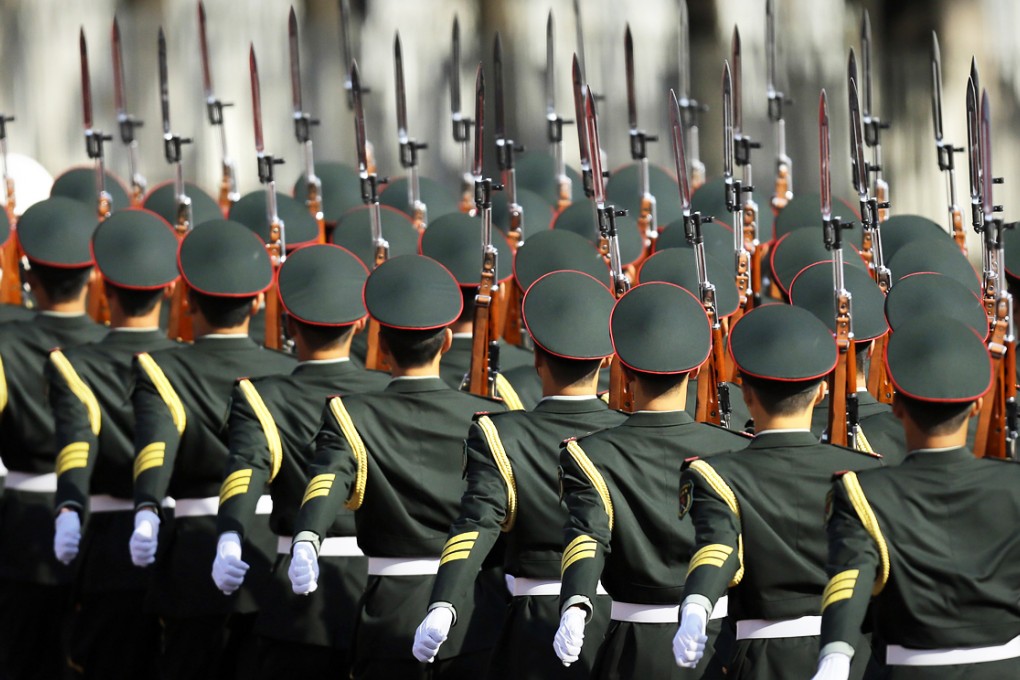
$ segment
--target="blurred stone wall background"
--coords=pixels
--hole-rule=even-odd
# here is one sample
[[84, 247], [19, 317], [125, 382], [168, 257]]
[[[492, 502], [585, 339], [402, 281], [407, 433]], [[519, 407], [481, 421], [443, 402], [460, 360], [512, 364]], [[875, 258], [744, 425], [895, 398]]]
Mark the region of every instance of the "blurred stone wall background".
[[[834, 192], [850, 197], [845, 75], [847, 48], [859, 46], [859, 22], [864, 7], [871, 11], [875, 45], [876, 112], [893, 125], [884, 137], [885, 173], [891, 185], [894, 212], [920, 213], [945, 224], [946, 190], [936, 164], [931, 122], [929, 52], [931, 30], [937, 30], [943, 47], [945, 137], [961, 146], [965, 141], [965, 84], [972, 54], [993, 101], [994, 171], [1008, 181], [995, 198], [1006, 206], [1006, 219], [1016, 219], [1018, 202], [1011, 200], [1020, 177], [1015, 121], [1020, 93], [1020, 45], [1013, 36], [1020, 21], [1020, 5], [1012, 0], [778, 0], [779, 84], [796, 102], [788, 110], [788, 151], [794, 162], [794, 191], [817, 190], [817, 97], [821, 86], [829, 91], [833, 136]], [[18, 118], [9, 128], [9, 149], [35, 157], [53, 174], [87, 161], [81, 131], [78, 29], [84, 27], [89, 44], [96, 126], [116, 136], [110, 51], [110, 25], [116, 12], [122, 30], [130, 111], [146, 122], [139, 132], [143, 170], [151, 186], [172, 176], [162, 157], [156, 55], [157, 28], [163, 25], [168, 38], [173, 129], [195, 142], [185, 150], [185, 174], [215, 195], [219, 177], [218, 139], [206, 121], [201, 85], [196, 3], [192, 0], [0, 0], [0, 111]], [[461, 80], [465, 109], [471, 109], [474, 67], [481, 58], [490, 77], [493, 33], [502, 31], [507, 62], [510, 134], [530, 148], [545, 147], [543, 82], [546, 14], [552, 8], [556, 21], [557, 103], [562, 115], [573, 119], [569, 60], [575, 48], [575, 23], [571, 0], [352, 0], [352, 34], [364, 82], [373, 89], [366, 101], [369, 137], [374, 141], [381, 175], [398, 175], [392, 49], [394, 30], [403, 40], [411, 135], [430, 145], [421, 155], [422, 174], [457, 184], [459, 153], [450, 135], [447, 72], [452, 16], [460, 14], [463, 48]], [[287, 37], [288, 0], [206, 0], [214, 85], [219, 98], [236, 104], [225, 113], [229, 148], [237, 162], [241, 193], [257, 187], [247, 58], [249, 42], [256, 47], [262, 79], [263, 112], [267, 150], [288, 161], [278, 172], [279, 184], [288, 189], [300, 172], [301, 158], [291, 125]], [[668, 88], [677, 84], [677, 0], [581, 0], [590, 83], [607, 98], [600, 105], [601, 133], [611, 168], [629, 162], [623, 58], [623, 25], [629, 21], [634, 32], [641, 126], [664, 140], [649, 147], [653, 162], [672, 168], [671, 152], [666, 137]], [[690, 0], [693, 95], [712, 107], [702, 120], [702, 153], [711, 177], [721, 172], [721, 66], [729, 51], [733, 24], [739, 23], [744, 49], [744, 131], [764, 144], [754, 159], [756, 182], [770, 193], [774, 148], [765, 95], [764, 0]], [[313, 135], [318, 159], [354, 162], [353, 123], [344, 98], [337, 0], [293, 0], [299, 18], [306, 108], [323, 122]], [[116, 139], [108, 148], [109, 169], [126, 178], [127, 154]], [[576, 135], [570, 127], [565, 134], [567, 162], [577, 165]], [[961, 198], [967, 194], [965, 158], [959, 156], [957, 185]]]

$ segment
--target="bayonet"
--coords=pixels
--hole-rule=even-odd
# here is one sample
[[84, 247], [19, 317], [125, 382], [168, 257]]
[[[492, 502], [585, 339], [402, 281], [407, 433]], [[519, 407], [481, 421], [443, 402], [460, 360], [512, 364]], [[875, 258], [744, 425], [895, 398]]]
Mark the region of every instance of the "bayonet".
[[594, 186], [591, 160], [588, 155], [588, 146], [585, 127], [583, 123], [585, 110], [582, 72], [578, 55], [574, 53], [572, 61], [572, 88], [577, 126], [579, 153], [583, 188], [585, 195], [589, 198], [594, 199]]
[[954, 154], [965, 150], [961, 147], [955, 147], [944, 139], [942, 116], [942, 81], [940, 48], [936, 32], [933, 30], [931, 51], [932, 85], [932, 113], [938, 165], [941, 171], [945, 174], [947, 186], [949, 229], [950, 233], [963, 253], [966, 254], [966, 241], [961, 210], [957, 201]]
[[137, 119], [127, 112], [125, 78], [124, 74], [121, 38], [118, 20], [114, 17], [112, 29], [112, 55], [114, 78], [115, 105], [121, 141], [128, 148], [129, 170], [132, 187], [132, 205], [140, 206], [146, 189], [147, 183], [145, 177], [139, 172], [138, 143], [135, 137], [135, 129], [143, 125], [143, 121]]
[[732, 145], [735, 164], [740, 166], [742, 171], [742, 185], [739, 190], [744, 194], [740, 208], [742, 220], [739, 229], [735, 225], [735, 232], [742, 234], [745, 248], [751, 255], [750, 284], [752, 304], [756, 307], [760, 302], [761, 278], [760, 258], [761, 254], [758, 227], [759, 209], [752, 196], [753, 185], [751, 159], [751, 151], [760, 147], [760, 143], [755, 142], [747, 135], [743, 133], [742, 122], [742, 51], [739, 30], [735, 24], [732, 39], [732, 58], [733, 62], [731, 103], [732, 109]]
[[193, 227], [192, 207], [190, 198], [187, 196], [183, 174], [182, 155], [182, 146], [193, 141], [174, 134], [171, 127], [166, 38], [161, 27], [158, 36], [158, 64], [164, 155], [167, 163], [173, 166], [174, 176], [176, 211], [175, 228], [180, 239]]
[[555, 98], [555, 54], [553, 14], [551, 8], [547, 17], [546, 33], [546, 68], [545, 79], [547, 135], [552, 155], [555, 161], [558, 187], [558, 197], [557, 210], [561, 211], [572, 203], [572, 183], [570, 178], [567, 174], [563, 150], [563, 126], [574, 121], [565, 120], [557, 114]]
[[777, 152], [775, 188], [771, 202], [773, 209], [777, 212], [786, 206], [793, 197], [792, 182], [792, 162], [787, 154], [785, 128], [784, 107], [788, 102], [784, 93], [778, 90], [776, 85], [777, 51], [774, 0], [766, 0], [766, 47], [768, 115], [773, 124]]
[[15, 209], [16, 203], [14, 178], [9, 174], [7, 151], [7, 123], [14, 122], [16, 117], [0, 113], [0, 169], [2, 169], [2, 179], [4, 195], [4, 205], [9, 218], [12, 223], [16, 222], [15, 217]]
[[741, 197], [743, 190], [742, 182], [734, 176], [734, 159], [733, 80], [729, 62], [724, 61], [722, 81], [723, 113], [723, 151], [724, 161], [723, 166], [726, 208], [731, 214], [733, 229], [735, 278], [739, 294], [739, 308], [745, 307], [751, 298], [751, 256], [744, 234], [744, 224]]
[[972, 60], [971, 74], [968, 79], [966, 100], [969, 174], [969, 180], [972, 214], [972, 224], [975, 231], [980, 234], [983, 232], [983, 215], [981, 195], [981, 176], [980, 125], [977, 94], [978, 84], [976, 66]]
[[223, 102], [214, 95], [206, 29], [206, 17], [204, 3], [199, 0], [198, 5], [200, 54], [202, 63], [203, 85], [207, 115], [210, 124], [219, 131], [221, 154], [221, 182], [219, 196], [219, 205], [226, 215], [230, 206], [239, 199], [237, 186], [235, 165], [228, 152], [226, 131], [224, 125], [223, 110], [234, 103]]
[[398, 31], [394, 40], [395, 80], [396, 86], [397, 120], [400, 163], [408, 172], [407, 188], [408, 202], [408, 211], [412, 216], [415, 227], [421, 232], [427, 227], [427, 205], [421, 200], [418, 164], [418, 151], [426, 149], [428, 144], [420, 143], [409, 137], [408, 129], [406, 100], [401, 43]]
[[679, 0], [679, 32], [678, 49], [679, 53], [678, 102], [687, 142], [688, 161], [691, 174], [690, 178], [692, 190], [696, 190], [705, 183], [705, 164], [700, 160], [699, 127], [698, 114], [709, 109], [691, 97], [689, 12], [686, 0]]
[[83, 28], [81, 28], [79, 39], [84, 129], [87, 154], [95, 163], [95, 177], [98, 215], [100, 220], [105, 220], [111, 214], [111, 195], [106, 191], [105, 176], [104, 142], [112, 140], [112, 136], [106, 134], [94, 128], [90, 74], [86, 41]]
[[517, 144], [507, 136], [502, 44], [500, 33], [496, 32], [494, 44], [495, 105], [495, 141], [498, 166], [501, 172], [502, 184], [506, 193], [510, 221], [508, 235], [514, 250], [524, 243], [524, 209], [517, 201], [514, 161], [515, 154], [524, 150], [523, 146]]
[[646, 254], [651, 254], [658, 234], [657, 225], [656, 199], [650, 192], [649, 162], [647, 156], [647, 143], [657, 141], [657, 137], [646, 133], [638, 127], [633, 46], [632, 34], [628, 23], [625, 29], [625, 68], [630, 147], [631, 157], [639, 166], [639, 194], [640, 208], [638, 218], [638, 227], [644, 234]]
[[[889, 124], [882, 121], [874, 112], [873, 102], [872, 53], [872, 36], [869, 12], [864, 9], [861, 26], [862, 70], [863, 86], [862, 117], [862, 127], [864, 142], [872, 151], [872, 162], [867, 168], [869, 173], [873, 178], [873, 194], [880, 204], [889, 204], [889, 185], [882, 177], [881, 131], [889, 128]], [[883, 222], [888, 216], [888, 205], [880, 208], [876, 218]]]
[[311, 136], [311, 128], [318, 125], [320, 121], [304, 110], [301, 78], [299, 37], [296, 14], [292, 6], [288, 18], [288, 43], [289, 49], [293, 121], [297, 141], [302, 147], [305, 170], [304, 175], [306, 190], [305, 205], [319, 226], [319, 241], [325, 243], [325, 229], [324, 216], [322, 208], [321, 181], [315, 173], [313, 142]]
[[583, 35], [583, 24], [580, 5], [580, 0], [573, 0], [573, 5], [575, 20], [576, 42], [576, 48], [575, 55], [577, 58], [582, 77], [582, 82], [587, 76]]
[[468, 117], [464, 116], [461, 110], [460, 75], [460, 27], [458, 18], [455, 14], [452, 31], [452, 45], [449, 78], [451, 100], [451, 116], [454, 141], [460, 144], [462, 157], [462, 189], [461, 212], [472, 213], [475, 208], [473, 197], [474, 178], [471, 171], [470, 131], [473, 121]]

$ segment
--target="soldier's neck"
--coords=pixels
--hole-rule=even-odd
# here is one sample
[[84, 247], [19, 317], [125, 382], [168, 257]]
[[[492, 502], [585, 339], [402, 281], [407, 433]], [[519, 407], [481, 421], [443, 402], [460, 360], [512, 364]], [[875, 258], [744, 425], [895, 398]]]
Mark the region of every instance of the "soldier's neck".
[[60, 302], [52, 301], [41, 286], [37, 286], [34, 290], [37, 308], [41, 312], [51, 312], [65, 315], [84, 314], [86, 310], [87, 287], [84, 287], [78, 296], [71, 300]]
[[687, 405], [687, 394], [688, 378], [684, 378], [682, 383], [662, 393], [649, 393], [643, 387], [640, 380], [632, 380], [631, 385], [634, 396], [634, 411], [654, 411], [661, 412], [685, 410]]
[[143, 328], [147, 329], [158, 328], [161, 309], [162, 301], [158, 302], [154, 308], [147, 313], [139, 316], [130, 316], [125, 313], [115, 295], [108, 295], [108, 300], [110, 312], [110, 327], [114, 329], [121, 328]]
[[807, 409], [796, 414], [775, 416], [767, 414], [760, 408], [755, 409], [748, 406], [753, 419], [755, 432], [762, 432], [768, 430], [804, 430], [809, 431], [811, 426], [813, 405]]
[[540, 370], [539, 373], [542, 384], [542, 397], [563, 396], [567, 396], [576, 397], [585, 396], [596, 397], [598, 390], [598, 371], [589, 379], [570, 384], [566, 384], [556, 381], [548, 370]]
[[225, 327], [212, 326], [198, 310], [193, 311], [193, 322], [194, 336], [196, 338], [208, 335], [247, 335], [249, 331], [249, 327], [250, 317], [246, 317], [244, 321], [240, 324], [235, 326]]

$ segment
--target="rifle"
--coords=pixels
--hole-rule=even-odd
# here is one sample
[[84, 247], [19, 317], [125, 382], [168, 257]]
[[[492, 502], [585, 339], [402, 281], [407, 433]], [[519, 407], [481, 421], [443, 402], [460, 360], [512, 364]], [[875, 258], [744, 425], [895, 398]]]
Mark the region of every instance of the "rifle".
[[[626, 210], [618, 210], [614, 205], [607, 205], [603, 179], [597, 116], [594, 97], [589, 86], [585, 87], [584, 124], [588, 146], [588, 154], [592, 164], [593, 189], [597, 208], [597, 225], [602, 238], [607, 242], [610, 259], [610, 269], [614, 295], [618, 300], [630, 289], [630, 282], [623, 270], [619, 248], [616, 218], [626, 215]], [[614, 356], [611, 364], [609, 402], [610, 408], [626, 411], [633, 411], [633, 397], [623, 373], [623, 368], [618, 356]]]
[[689, 158], [688, 163], [690, 170], [690, 187], [692, 192], [701, 187], [706, 180], [706, 168], [700, 157], [699, 131], [698, 118], [699, 113], [707, 111], [708, 107], [691, 98], [689, 14], [686, 0], [680, 0], [679, 9], [679, 54], [678, 103], [684, 128]]
[[776, 214], [786, 206], [793, 197], [792, 182], [792, 162], [786, 152], [785, 120], [783, 113], [784, 104], [792, 103], [776, 87], [776, 62], [777, 52], [775, 23], [774, 0], [766, 0], [766, 47], [768, 115], [774, 125], [775, 141], [777, 150], [775, 187], [771, 203]]
[[[580, 4], [580, 0], [573, 0], [573, 6], [575, 19], [576, 45], [575, 56], [578, 64], [575, 76], [575, 88], [581, 88], [577, 83], [589, 83], [587, 86], [590, 91], [590, 81], [586, 67], [583, 31], [583, 22]], [[584, 112], [583, 107], [577, 110], [577, 121], [583, 120]], [[590, 155], [590, 151], [586, 147], [587, 141], [581, 156]], [[606, 154], [600, 146], [598, 149], [600, 158]], [[595, 94], [596, 101], [603, 99], [602, 94]], [[575, 89], [575, 106], [577, 106], [578, 98]], [[578, 122], [578, 128], [583, 126]]]
[[[517, 203], [516, 178], [514, 163], [515, 153], [522, 152], [524, 147], [508, 137], [506, 128], [502, 43], [500, 33], [496, 32], [494, 44], [495, 105], [495, 141], [497, 162], [501, 175], [501, 183], [506, 193], [510, 221], [507, 236], [512, 254], [524, 243], [524, 214], [523, 207]], [[510, 343], [518, 346], [523, 344], [526, 333], [522, 331], [521, 308], [521, 291], [515, 286], [508, 293], [505, 325], [503, 329], [503, 337]], [[481, 121], [476, 121], [476, 125], [480, 125]]]
[[288, 28], [292, 97], [292, 104], [295, 135], [303, 150], [305, 169], [304, 177], [306, 186], [306, 194], [305, 205], [317, 223], [320, 243], [326, 243], [325, 223], [322, 204], [322, 183], [315, 173], [313, 145], [311, 137], [311, 128], [320, 124], [319, 120], [312, 117], [303, 107], [300, 61], [299, 37], [295, 10], [291, 7], [288, 20]]
[[751, 300], [753, 306], [759, 306], [761, 295], [761, 263], [763, 252], [759, 239], [759, 209], [752, 196], [753, 187], [752, 178], [751, 151], [762, 146], [743, 133], [742, 126], [742, 110], [741, 41], [738, 27], [734, 26], [732, 41], [732, 116], [732, 148], [735, 164], [740, 166], [742, 171], [742, 191], [744, 198], [741, 206], [742, 220], [741, 224], [734, 224], [734, 231], [742, 233], [745, 247], [751, 255], [750, 278]]
[[[269, 226], [269, 237], [266, 244], [274, 274], [286, 259], [285, 226], [277, 211], [274, 169], [276, 165], [283, 164], [284, 160], [265, 153], [261, 109], [260, 84], [254, 47], [252, 43], [250, 47], [249, 62], [253, 111], [255, 144], [259, 182], [265, 187], [267, 219]], [[276, 277], [274, 275], [274, 285], [266, 292], [265, 311], [265, 346], [272, 349], [282, 349], [284, 341], [280, 303], [275, 284]]]
[[554, 27], [552, 10], [550, 9], [547, 20], [546, 33], [546, 68], [545, 79], [547, 136], [555, 163], [559, 190], [556, 211], [562, 211], [572, 203], [572, 182], [566, 171], [565, 161], [563, 153], [563, 126], [574, 121], [565, 120], [557, 114], [555, 100], [555, 76]]
[[729, 63], [724, 61], [722, 81], [723, 105], [723, 122], [724, 144], [723, 143], [725, 198], [727, 210], [731, 213], [733, 228], [735, 277], [739, 295], [738, 315], [748, 307], [751, 297], [752, 256], [745, 238], [743, 228], [743, 213], [740, 202], [740, 195], [747, 190], [742, 185], [741, 180], [735, 178], [733, 173], [734, 151], [733, 102], [732, 77]]
[[200, 49], [202, 65], [203, 83], [207, 115], [210, 125], [219, 130], [221, 151], [221, 164], [222, 172], [219, 196], [219, 204], [225, 216], [229, 213], [230, 207], [240, 198], [237, 188], [235, 164], [228, 154], [226, 133], [223, 116], [223, 109], [234, 105], [223, 101], [214, 96], [206, 33], [206, 17], [203, 0], [199, 0], [198, 5]]
[[[80, 49], [83, 116], [87, 156], [95, 161], [95, 169], [98, 217], [101, 222], [110, 216], [112, 208], [112, 197], [106, 190], [105, 160], [103, 147], [105, 142], [113, 140], [111, 136], [93, 128], [93, 120], [91, 85], [86, 40], [83, 27], [80, 31], [79, 44]], [[104, 295], [102, 279], [98, 276], [94, 276], [90, 279], [88, 301], [88, 313], [96, 322], [103, 323], [109, 321], [109, 309]]]
[[472, 327], [472, 349], [468, 381], [468, 391], [475, 395], [496, 397], [495, 377], [498, 371], [498, 339], [492, 317], [492, 305], [494, 297], [498, 292], [498, 284], [496, 280], [497, 250], [492, 241], [492, 214], [491, 193], [494, 188], [491, 178], [484, 178], [483, 171], [484, 128], [484, 77], [481, 62], [476, 69], [475, 127], [474, 134], [474, 153], [472, 169], [474, 177], [474, 194], [477, 214], [481, 217], [482, 256], [480, 285], [476, 294]]
[[[856, 81], [856, 57], [851, 47], [848, 62], [848, 101], [850, 113], [851, 175], [854, 188], [858, 195], [862, 222], [862, 253], [869, 264], [869, 269], [883, 293], [887, 293], [892, 284], [891, 273], [884, 262], [879, 215], [879, 210], [888, 208], [888, 203], [880, 202], [870, 192], [867, 176], [869, 166], [864, 158], [864, 145], [861, 113]], [[891, 403], [893, 390], [882, 360], [871, 361], [868, 380], [868, 390], [882, 403]], [[875, 357], [883, 357], [887, 336], [875, 340]]]
[[408, 130], [401, 41], [398, 31], [395, 36], [394, 45], [397, 115], [398, 138], [401, 166], [408, 171], [407, 187], [409, 212], [412, 216], [414, 225], [420, 232], [426, 230], [428, 222], [426, 204], [421, 200], [418, 167], [418, 151], [427, 149], [427, 144], [421, 143], [408, 137]]
[[873, 115], [871, 45], [872, 41], [869, 11], [864, 10], [861, 27], [862, 71], [863, 79], [863, 99], [862, 118], [864, 142], [872, 151], [872, 161], [867, 170], [873, 178], [873, 192], [880, 205], [875, 218], [879, 221], [885, 221], [889, 214], [889, 185], [882, 177], [881, 131], [890, 128], [889, 123], [881, 121], [877, 116]]
[[[353, 79], [351, 74], [356, 60], [353, 55], [353, 45], [350, 35], [351, 12], [348, 0], [338, 0], [340, 28], [341, 49], [344, 67], [344, 71], [346, 75], [344, 86], [347, 97], [348, 107], [353, 113], [356, 109], [355, 96]], [[364, 142], [367, 172], [374, 175], [376, 171], [376, 161], [373, 145], [366, 138]], [[367, 86], [361, 85], [358, 97], [372, 92]]]
[[129, 168], [132, 188], [132, 206], [140, 206], [146, 190], [147, 183], [145, 177], [139, 172], [138, 143], [135, 137], [135, 129], [143, 126], [143, 121], [137, 119], [127, 112], [126, 99], [126, 92], [120, 31], [116, 16], [113, 21], [112, 32], [112, 52], [114, 79], [115, 104], [121, 141], [128, 149]]
[[696, 418], [699, 422], [709, 422], [726, 427], [729, 422], [729, 401], [728, 386], [723, 382], [724, 358], [723, 334], [716, 301], [716, 288], [708, 279], [703, 236], [701, 226], [704, 219], [700, 212], [691, 210], [691, 190], [688, 175], [681, 110], [675, 92], [670, 89], [670, 114], [673, 148], [683, 212], [685, 234], [695, 253], [700, 298], [710, 321], [712, 330], [712, 355], [698, 378]]
[[22, 288], [20, 272], [20, 248], [18, 243], [16, 227], [17, 220], [15, 212], [16, 200], [14, 178], [9, 174], [7, 159], [7, 123], [15, 121], [15, 117], [0, 113], [0, 167], [2, 167], [2, 180], [4, 195], [4, 205], [10, 226], [11, 234], [0, 256], [2, 264], [2, 277], [0, 277], [0, 304], [22, 305]]
[[1013, 300], [1007, 288], [1005, 277], [1004, 229], [1013, 228], [1015, 224], [1005, 224], [997, 214], [1002, 212], [1002, 207], [993, 203], [993, 184], [1002, 182], [992, 175], [990, 120], [991, 116], [989, 95], [985, 89], [982, 93], [980, 112], [981, 202], [983, 211], [984, 249], [992, 268], [986, 275], [986, 290], [994, 290], [995, 304], [988, 347], [993, 366], [993, 393], [986, 396], [979, 417], [975, 440], [975, 452], [976, 456], [1007, 457], [1014, 458], [1018, 433], [1015, 368], [1016, 341], [1013, 329]]
[[832, 215], [829, 120], [826, 91], [822, 89], [819, 101], [820, 182], [821, 209], [825, 247], [832, 254], [835, 325], [835, 337], [839, 358], [835, 368], [829, 376], [829, 405], [827, 425], [828, 443], [855, 448], [858, 428], [858, 403], [856, 377], [856, 361], [852, 317], [852, 295], [845, 285], [842, 246], [842, 231], [853, 226]]
[[[179, 241], [183, 239], [193, 226], [193, 218], [191, 200], [187, 195], [183, 174], [181, 147], [192, 142], [191, 138], [182, 138], [172, 132], [170, 121], [169, 94], [166, 40], [161, 27], [158, 36], [158, 63], [164, 155], [166, 160], [174, 169], [174, 180], [176, 203], [176, 217], [174, 228]], [[176, 284], [172, 300], [168, 328], [168, 335], [171, 339], [189, 341], [193, 339], [193, 331], [191, 318], [188, 312], [188, 285], [182, 278]]]
[[461, 145], [463, 170], [462, 177], [462, 194], [460, 208], [463, 213], [472, 213], [475, 208], [473, 197], [474, 179], [472, 173], [472, 163], [470, 147], [470, 129], [473, 121], [469, 118], [464, 117], [461, 111], [460, 79], [460, 36], [459, 19], [455, 14], [452, 32], [452, 46], [449, 78], [451, 97], [451, 116], [454, 141]]
[[[578, 55], [574, 53], [572, 61], [572, 89], [576, 115], [580, 163], [583, 189], [585, 196], [591, 200], [593, 211], [593, 224], [598, 225], [598, 218], [597, 205], [594, 199], [595, 195], [593, 173], [591, 161], [588, 155], [588, 142], [584, 123], [585, 107], [585, 96], [583, 90], [582, 74]], [[596, 234], [600, 254], [608, 260], [608, 243], [602, 239], [600, 234]]]
[[932, 79], [932, 112], [938, 167], [945, 175], [947, 184], [949, 225], [950, 232], [963, 254], [967, 255], [966, 238], [963, 226], [962, 212], [957, 202], [956, 182], [954, 154], [966, 150], [961, 147], [954, 147], [952, 143], [945, 141], [943, 137], [942, 114], [942, 90], [941, 57], [937, 33], [933, 30], [931, 53]]
[[[354, 60], [350, 70], [351, 94], [353, 106], [361, 193], [363, 203], [368, 207], [371, 223], [371, 230], [374, 247], [374, 257], [373, 268], [378, 267], [388, 259], [389, 245], [383, 236], [378, 191], [378, 186], [386, 182], [387, 178], [378, 178], [369, 165], [368, 144], [366, 132], [359, 70]], [[368, 325], [368, 339], [365, 365], [368, 370], [384, 370], [385, 366], [378, 352], [379, 334], [379, 326], [377, 321], [370, 317]]]
[[657, 141], [657, 136], [650, 135], [638, 127], [636, 95], [634, 79], [634, 62], [632, 34], [628, 23], [625, 28], [625, 63], [630, 150], [632, 160], [638, 163], [639, 175], [640, 209], [638, 219], [638, 227], [644, 235], [646, 256], [652, 253], [658, 234], [657, 223], [656, 198], [650, 193], [649, 164], [647, 156], [647, 143]]

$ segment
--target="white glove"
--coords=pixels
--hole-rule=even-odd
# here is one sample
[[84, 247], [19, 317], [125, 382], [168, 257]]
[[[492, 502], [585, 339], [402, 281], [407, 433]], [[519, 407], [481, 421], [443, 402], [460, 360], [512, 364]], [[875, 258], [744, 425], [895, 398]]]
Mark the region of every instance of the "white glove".
[[696, 668], [704, 653], [707, 640], [706, 630], [708, 611], [701, 605], [692, 603], [684, 606], [681, 613], [681, 622], [673, 641], [673, 652], [677, 666], [685, 668]]
[[55, 530], [53, 547], [56, 558], [66, 565], [73, 561], [78, 555], [81, 536], [81, 527], [80, 518], [77, 512], [73, 510], [58, 512], [55, 521]]
[[317, 581], [319, 574], [318, 557], [310, 541], [299, 541], [292, 547], [292, 557], [288, 572], [293, 592], [300, 595], [307, 595], [317, 590]]
[[416, 630], [412, 650], [413, 655], [419, 661], [433, 663], [441, 645], [447, 638], [453, 622], [453, 609], [443, 606], [431, 609]]
[[816, 673], [811, 680], [847, 680], [849, 676], [850, 670], [851, 659], [848, 655], [838, 652], [825, 654], [819, 661]]
[[226, 595], [231, 595], [242, 585], [245, 575], [249, 568], [248, 564], [241, 560], [242, 549], [239, 535], [235, 532], [225, 532], [220, 535], [212, 568], [212, 577], [217, 587]]
[[581, 607], [571, 606], [562, 614], [559, 626], [554, 637], [553, 646], [555, 653], [565, 666], [569, 666], [578, 659], [583, 645], [586, 613]]
[[154, 562], [158, 544], [158, 531], [160, 523], [160, 518], [153, 510], [143, 509], [137, 511], [135, 515], [135, 528], [130, 538], [129, 545], [132, 561], [135, 566], [142, 567], [149, 566]]

